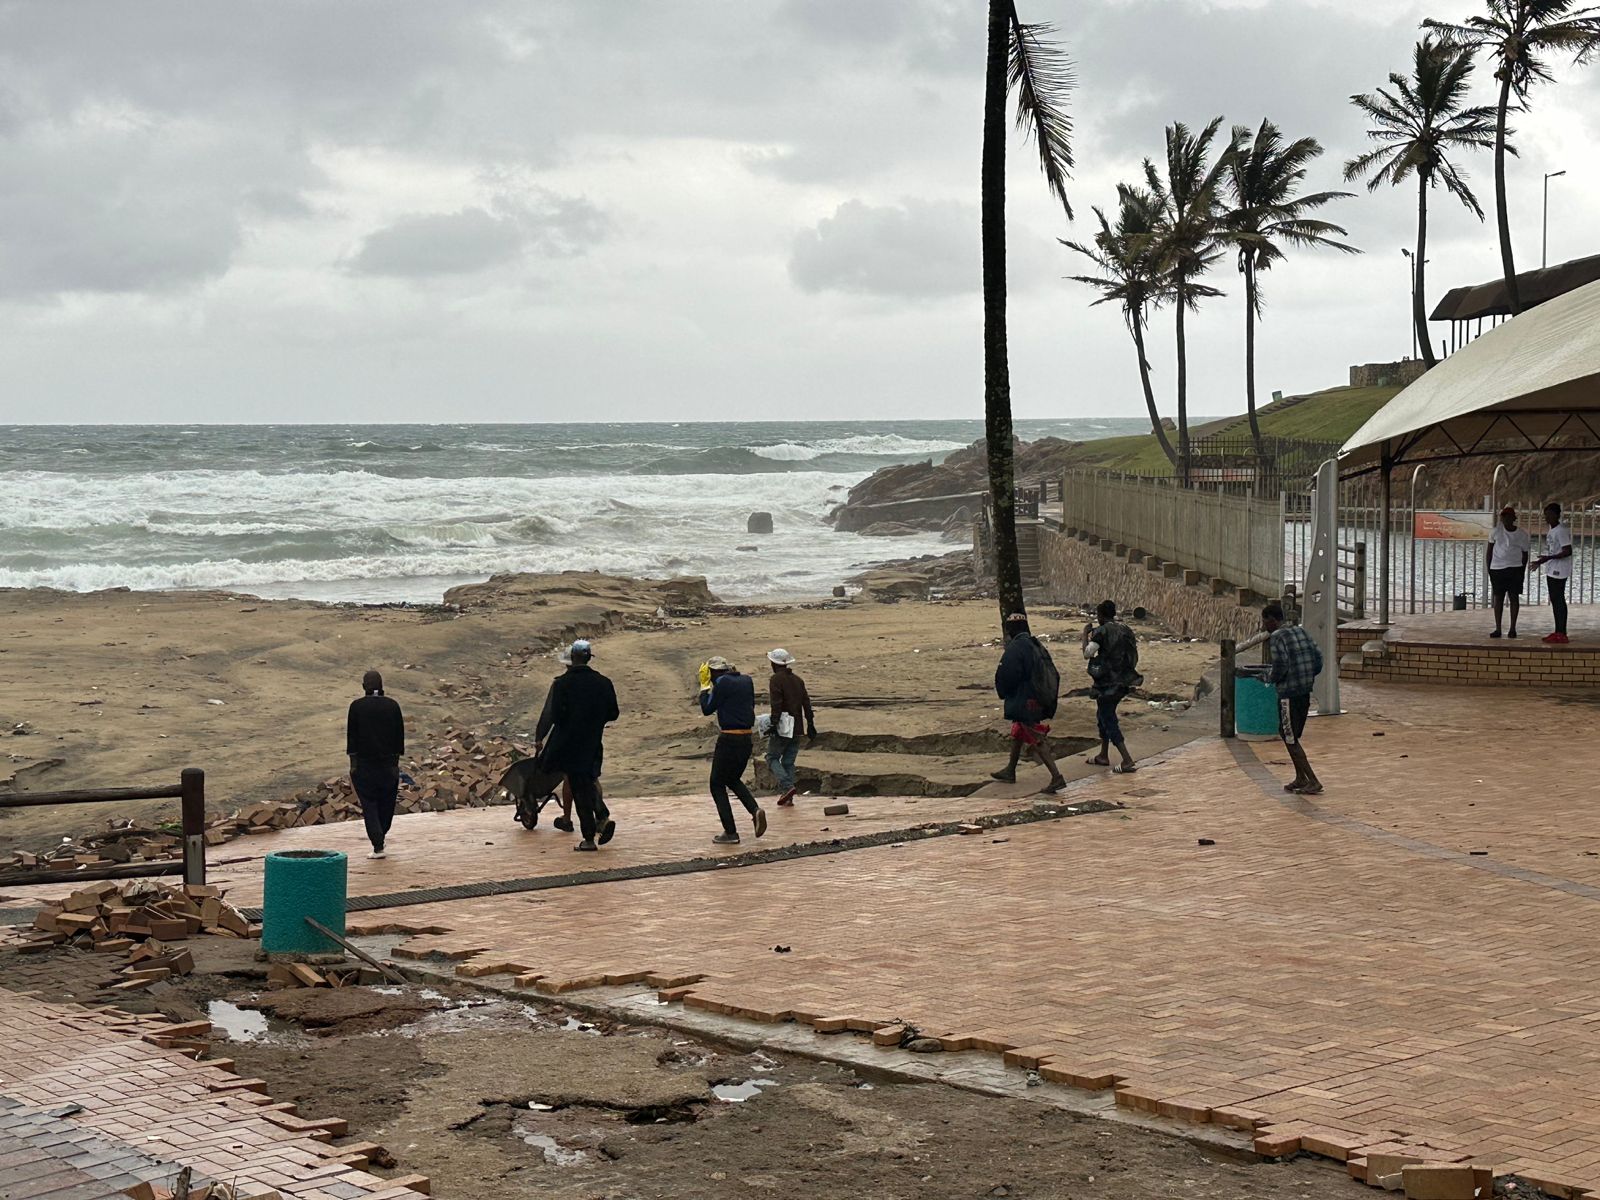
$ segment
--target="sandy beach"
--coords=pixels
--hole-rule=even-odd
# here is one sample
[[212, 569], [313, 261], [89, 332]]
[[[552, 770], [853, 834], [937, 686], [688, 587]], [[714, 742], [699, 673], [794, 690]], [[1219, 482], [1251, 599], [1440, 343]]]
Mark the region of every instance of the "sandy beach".
[[[596, 638], [596, 666], [616, 681], [624, 715], [608, 734], [606, 785], [618, 797], [692, 793], [703, 787], [712, 732], [693, 704], [695, 665], [718, 652], [764, 680], [766, 650], [780, 645], [792, 650], [815, 698], [822, 739], [801, 758], [840, 790], [872, 791], [877, 777], [901, 793], [956, 794], [981, 782], [997, 754], [1000, 721], [990, 682], [998, 653], [992, 601], [721, 605], [695, 581], [633, 581], [593, 574], [508, 577], [451, 591], [447, 607], [370, 607], [262, 599], [222, 592], [1, 591], [0, 790], [39, 791], [173, 782], [186, 765], [205, 769], [209, 807], [219, 812], [288, 796], [345, 772], [343, 716], [364, 669], [377, 667], [407, 714], [410, 753], [421, 756], [451, 730], [507, 735], [527, 745], [561, 644], [578, 633]], [[162, 815], [164, 804], [14, 809], [0, 818], [0, 850], [31, 849], [115, 818]], [[1215, 650], [1207, 644], [1173, 641], [1156, 626], [1140, 625], [1147, 694], [1187, 700]], [[1070, 643], [1057, 651], [1064, 691], [1085, 685], [1075, 647], [1083, 618], [1073, 609], [1046, 607], [1036, 611], [1036, 631]], [[1094, 732], [1091, 702], [1068, 698], [1056, 723], [1057, 733], [1083, 739]], [[1137, 698], [1126, 705], [1134, 745], [1174, 714]]]

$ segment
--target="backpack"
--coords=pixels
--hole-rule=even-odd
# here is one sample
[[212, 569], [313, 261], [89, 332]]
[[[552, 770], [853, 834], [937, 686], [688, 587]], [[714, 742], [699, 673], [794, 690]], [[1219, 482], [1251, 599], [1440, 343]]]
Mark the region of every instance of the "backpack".
[[1037, 638], [1032, 638], [1034, 651], [1031, 675], [1029, 683], [1033, 698], [1043, 719], [1053, 718], [1058, 710], [1060, 683], [1060, 675], [1048, 650]]

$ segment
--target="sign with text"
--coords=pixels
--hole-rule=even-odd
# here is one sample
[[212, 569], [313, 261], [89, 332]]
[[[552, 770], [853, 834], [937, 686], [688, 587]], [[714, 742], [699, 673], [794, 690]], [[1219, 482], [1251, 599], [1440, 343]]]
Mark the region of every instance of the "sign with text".
[[1493, 514], [1482, 511], [1434, 511], [1420, 510], [1413, 513], [1413, 537], [1417, 540], [1433, 540], [1479, 542], [1488, 542], [1494, 528], [1495, 520]]

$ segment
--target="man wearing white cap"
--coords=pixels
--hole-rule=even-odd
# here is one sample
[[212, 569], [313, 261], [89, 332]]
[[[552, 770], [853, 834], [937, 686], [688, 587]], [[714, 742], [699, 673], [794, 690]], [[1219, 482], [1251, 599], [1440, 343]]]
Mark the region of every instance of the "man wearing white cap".
[[592, 852], [612, 839], [616, 826], [598, 790], [597, 777], [603, 754], [604, 727], [620, 715], [613, 683], [591, 668], [592, 646], [587, 640], [577, 640], [570, 648], [571, 666], [553, 682], [535, 737], [544, 747], [545, 766], [564, 774], [570, 784], [578, 812], [582, 839], [574, 849]]
[[796, 793], [795, 768], [803, 719], [807, 738], [813, 742], [817, 736], [812, 704], [804, 682], [794, 671], [795, 657], [784, 648], [771, 650], [767, 656], [771, 667], [769, 694], [771, 710], [767, 752], [768, 765], [780, 789], [779, 806], [792, 806]]
[[699, 671], [699, 704], [703, 715], [717, 717], [719, 734], [714, 750], [709, 785], [723, 830], [713, 841], [723, 845], [739, 843], [741, 839], [733, 818], [729, 795], [731, 790], [752, 818], [755, 837], [760, 838], [767, 830], [767, 816], [741, 778], [752, 754], [755, 720], [755, 696], [753, 680], [735, 669], [725, 658], [718, 656], [701, 665]]

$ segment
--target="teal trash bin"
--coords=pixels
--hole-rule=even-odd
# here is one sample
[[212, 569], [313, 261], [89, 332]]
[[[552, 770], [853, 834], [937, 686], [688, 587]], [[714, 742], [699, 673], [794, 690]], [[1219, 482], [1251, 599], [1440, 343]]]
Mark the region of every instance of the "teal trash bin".
[[1241, 673], [1235, 676], [1235, 723], [1238, 736], [1247, 739], [1269, 739], [1279, 736], [1279, 709], [1277, 692], [1273, 685], [1251, 675]]
[[284, 959], [296, 961], [343, 960], [344, 952], [340, 945], [315, 930], [305, 919], [311, 917], [339, 936], [344, 937], [347, 888], [347, 856], [341, 852], [314, 850], [292, 850], [269, 853], [265, 863], [262, 938], [262, 953], [270, 959]]

